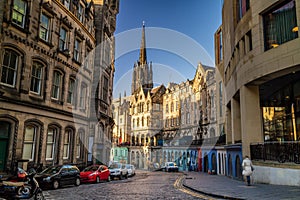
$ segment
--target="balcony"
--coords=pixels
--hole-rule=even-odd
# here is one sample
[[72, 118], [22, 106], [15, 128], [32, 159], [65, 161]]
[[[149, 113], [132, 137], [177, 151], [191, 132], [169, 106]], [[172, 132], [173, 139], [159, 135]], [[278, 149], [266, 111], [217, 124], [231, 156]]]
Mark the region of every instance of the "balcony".
[[250, 149], [251, 157], [252, 160], [263, 161], [275, 161], [281, 163], [293, 163], [300, 164], [300, 141], [292, 141], [290, 142], [272, 142], [254, 143], [250, 145]]

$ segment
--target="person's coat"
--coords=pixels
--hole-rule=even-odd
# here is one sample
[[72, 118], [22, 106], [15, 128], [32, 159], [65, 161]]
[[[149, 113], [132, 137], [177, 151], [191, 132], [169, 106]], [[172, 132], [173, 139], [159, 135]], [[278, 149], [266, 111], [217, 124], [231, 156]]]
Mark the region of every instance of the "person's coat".
[[245, 158], [242, 163], [243, 170], [242, 173], [244, 176], [248, 176], [252, 175], [252, 163], [250, 159], [249, 158]]

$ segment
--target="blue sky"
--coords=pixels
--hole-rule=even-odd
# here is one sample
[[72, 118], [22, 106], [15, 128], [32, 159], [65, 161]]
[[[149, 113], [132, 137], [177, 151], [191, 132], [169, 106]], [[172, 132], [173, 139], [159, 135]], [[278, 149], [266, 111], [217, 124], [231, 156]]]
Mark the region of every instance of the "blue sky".
[[132, 70], [134, 63], [139, 59], [139, 49], [141, 41], [141, 29], [143, 21], [145, 21], [146, 33], [147, 61], [153, 61], [154, 81], [155, 85], [164, 84], [171, 82], [179, 83], [188, 79], [193, 79], [197, 63], [201, 62], [202, 64], [214, 66], [214, 33], [221, 24], [221, 0], [189, 0], [185, 1], [181, 0], [120, 0], [119, 14], [117, 16], [117, 25], [115, 34], [116, 38], [116, 59], [115, 68], [116, 66], [114, 85], [114, 97], [118, 97], [120, 93], [124, 94], [125, 89], [128, 96], [130, 92]]

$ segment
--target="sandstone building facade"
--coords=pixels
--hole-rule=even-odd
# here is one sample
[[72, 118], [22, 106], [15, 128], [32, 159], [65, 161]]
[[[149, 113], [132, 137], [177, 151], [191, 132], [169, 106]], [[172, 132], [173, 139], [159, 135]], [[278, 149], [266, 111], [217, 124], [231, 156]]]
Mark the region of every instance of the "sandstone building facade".
[[225, 129], [227, 138], [226, 155], [227, 175], [236, 177], [240, 176], [241, 169], [239, 168], [243, 156], [250, 155], [255, 164], [255, 179], [259, 182], [289, 185], [298, 185], [300, 172], [297, 166], [298, 158], [300, 121], [299, 105], [300, 97], [299, 89], [300, 79], [300, 42], [299, 35], [300, 13], [300, 0], [273, 1], [267, 0], [260, 1], [244, 0], [229, 0], [224, 2], [222, 13], [222, 25], [216, 33], [216, 63], [224, 88], [226, 112]]
[[[82, 0], [78, 1], [54, 0], [29, 1], [24, 0], [6, 0], [4, 4], [1, 38], [0, 77], [0, 136], [1, 148], [0, 171], [13, 169], [15, 161], [22, 159], [28, 160], [37, 165], [49, 166], [54, 164], [73, 163], [83, 165], [97, 161], [108, 162], [110, 147], [102, 144], [111, 141], [112, 123], [112, 116], [110, 111], [114, 68], [114, 43], [113, 34], [115, 30], [115, 24], [119, 1], [109, 0], [96, 1]], [[106, 48], [98, 48], [107, 39]], [[26, 165], [22, 166], [26, 169]]]

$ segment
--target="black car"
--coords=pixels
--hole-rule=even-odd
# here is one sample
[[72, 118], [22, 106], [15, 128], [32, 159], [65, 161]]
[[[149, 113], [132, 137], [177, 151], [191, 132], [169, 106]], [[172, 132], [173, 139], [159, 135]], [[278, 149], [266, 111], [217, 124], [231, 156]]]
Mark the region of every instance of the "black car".
[[72, 185], [79, 186], [80, 184], [80, 171], [76, 166], [68, 165], [60, 165], [56, 166], [51, 166], [35, 176], [35, 177], [39, 184], [41, 188], [49, 188], [56, 189], [62, 186], [68, 185]]

